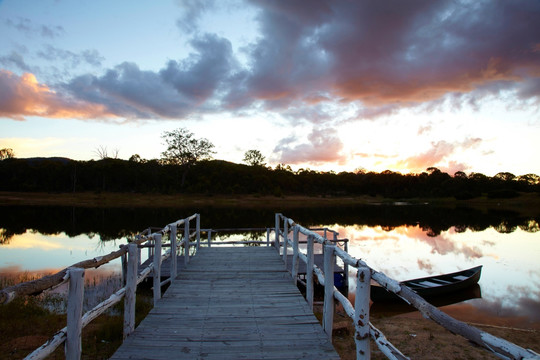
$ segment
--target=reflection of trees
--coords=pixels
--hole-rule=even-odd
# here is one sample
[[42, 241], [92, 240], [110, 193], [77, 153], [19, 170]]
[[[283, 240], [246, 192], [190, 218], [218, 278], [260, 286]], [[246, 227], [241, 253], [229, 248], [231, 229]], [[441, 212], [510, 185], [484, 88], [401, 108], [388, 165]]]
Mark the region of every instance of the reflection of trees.
[[516, 226], [514, 225], [509, 224], [509, 223], [505, 221], [503, 222], [502, 222], [498, 225], [494, 227], [495, 230], [500, 233], [511, 233], [516, 230]]
[[15, 234], [11, 233], [7, 230], [2, 228], [0, 228], [0, 245], [5, 245], [9, 244], [11, 239]]
[[519, 225], [519, 228], [524, 231], [533, 233], [536, 232], [540, 231], [540, 227], [539, 223], [534, 220], [529, 220], [524, 223], [526, 224]]
[[[378, 226], [389, 232], [399, 226], [418, 226], [432, 236], [438, 235], [454, 226], [458, 233], [468, 230], [479, 231], [492, 227], [504, 232], [519, 228], [524, 231], [533, 232], [539, 231], [540, 215], [526, 217], [509, 211], [484, 211], [463, 207], [453, 209], [421, 205], [395, 206], [387, 205], [363, 205], [359, 206], [325, 207], [273, 209], [228, 208], [207, 206], [194, 208], [141, 208], [135, 209], [109, 208], [37, 207], [13, 206], [0, 206], [0, 216], [4, 230], [0, 235], [0, 243], [7, 243], [13, 234], [22, 234], [28, 229], [33, 229], [43, 234], [58, 234], [63, 232], [72, 237], [82, 234], [90, 236], [98, 236], [104, 241], [131, 236], [150, 226], [159, 227], [169, 222], [186, 217], [194, 213], [201, 213], [201, 228], [217, 228], [274, 227], [274, 212], [281, 212], [306, 227], [328, 224]], [[246, 238], [250, 239], [251, 234], [245, 233]], [[220, 233], [221, 237], [228, 233]]]

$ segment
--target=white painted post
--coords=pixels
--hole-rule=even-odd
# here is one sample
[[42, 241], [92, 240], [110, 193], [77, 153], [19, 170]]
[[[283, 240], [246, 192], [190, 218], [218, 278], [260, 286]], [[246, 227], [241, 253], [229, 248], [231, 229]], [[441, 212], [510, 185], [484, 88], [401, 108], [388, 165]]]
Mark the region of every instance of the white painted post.
[[196, 214], [196, 233], [197, 245], [196, 250], [198, 251], [200, 247], [200, 214]]
[[124, 301], [124, 313], [123, 336], [124, 340], [135, 330], [135, 311], [136, 299], [137, 277], [137, 271], [139, 260], [138, 245], [133, 243], [128, 245], [128, 253], [126, 285], [126, 289]]
[[208, 230], [208, 246], [210, 249], [211, 245], [211, 236], [212, 230]]
[[371, 275], [370, 269], [364, 266], [358, 267], [357, 278], [357, 286], [356, 291], [354, 321], [355, 326], [356, 358], [359, 359], [370, 359], [370, 331], [369, 320], [370, 289]]
[[299, 230], [298, 226], [294, 226], [293, 231], [293, 250], [292, 271], [292, 275], [293, 281], [296, 286], [297, 283], [298, 272], [299, 258], [299, 249], [298, 245], [299, 237]]
[[279, 255], [280, 247], [279, 242], [280, 242], [279, 238], [280, 224], [280, 215], [281, 214], [277, 213], [275, 215], [275, 236], [274, 245]]
[[176, 223], [172, 223], [174, 224], [169, 224], [170, 232], [169, 234], [171, 247], [171, 256], [170, 271], [170, 275], [171, 285], [177, 275], [177, 227]]
[[308, 235], [307, 242], [307, 253], [306, 276], [306, 299], [312, 311], [313, 310], [314, 296], [313, 272], [314, 266], [314, 242], [313, 235]]
[[189, 249], [190, 245], [189, 236], [189, 218], [184, 219], [184, 264], [187, 266], [189, 262]]
[[288, 220], [286, 217], [284, 220], [284, 238], [283, 255], [283, 259], [285, 270], [287, 270], [287, 263], [288, 235]]
[[333, 294], [334, 288], [334, 265], [335, 261], [334, 246], [332, 245], [324, 245], [324, 274], [325, 278], [324, 295], [323, 322], [323, 328], [331, 342], [332, 338], [333, 319], [334, 311], [334, 298]]
[[84, 269], [78, 268], [71, 268], [68, 270], [69, 276], [69, 285], [67, 311], [67, 330], [65, 346], [65, 353], [66, 359], [80, 359], [81, 353], [82, 312], [83, 308], [84, 282]]
[[162, 234], [155, 234], [153, 237], [155, 245], [154, 249], [153, 268], [153, 292], [154, 306], [156, 306], [158, 301], [161, 297], [161, 248]]

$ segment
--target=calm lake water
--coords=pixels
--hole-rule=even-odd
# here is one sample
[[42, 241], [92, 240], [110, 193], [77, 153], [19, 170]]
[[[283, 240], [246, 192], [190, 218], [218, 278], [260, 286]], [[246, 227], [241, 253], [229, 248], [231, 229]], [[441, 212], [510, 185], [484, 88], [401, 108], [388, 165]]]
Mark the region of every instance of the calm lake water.
[[[473, 224], [459, 217], [462, 212], [448, 213], [443, 222], [429, 222], [434, 211], [429, 209], [420, 210], [386, 209], [375, 208], [344, 212], [341, 216], [334, 211], [325, 216], [313, 211], [292, 210], [284, 213], [305, 226], [330, 228], [339, 232], [341, 238], [349, 238], [349, 253], [365, 261], [373, 268], [398, 280], [402, 280], [456, 271], [480, 265], [484, 265], [480, 282], [481, 297], [443, 307], [442, 310], [464, 321], [516, 327], [540, 329], [540, 233], [537, 219], [524, 217], [515, 218], [508, 214], [489, 215], [469, 214], [467, 218], [476, 217]], [[147, 226], [160, 226], [176, 219], [168, 208], [164, 213], [140, 214], [149, 222], [132, 221], [133, 216], [124, 220], [109, 220], [110, 213], [93, 214], [100, 210], [48, 209], [13, 209], [1, 208], [0, 213], [7, 220], [0, 224], [0, 278], [27, 277], [36, 274], [52, 273], [79, 261], [110, 253], [126, 242], [129, 234], [138, 232]], [[241, 216], [217, 220], [216, 226], [206, 220], [204, 212], [215, 213], [215, 209], [206, 209], [201, 215], [202, 227], [226, 227], [273, 226], [273, 212], [260, 212], [256, 224], [241, 221]], [[97, 284], [119, 278], [120, 261], [118, 260], [86, 275], [87, 281]], [[85, 225], [88, 217], [101, 221], [97, 230]], [[25, 211], [28, 227], [17, 221], [17, 211]], [[196, 211], [186, 210], [178, 218], [190, 215]], [[45, 223], [40, 219], [48, 213], [50, 221]], [[60, 223], [56, 226], [52, 224], [54, 217]], [[51, 211], [64, 215], [51, 216]], [[242, 235], [230, 235], [236, 240]], [[350, 291], [356, 286], [352, 281]]]

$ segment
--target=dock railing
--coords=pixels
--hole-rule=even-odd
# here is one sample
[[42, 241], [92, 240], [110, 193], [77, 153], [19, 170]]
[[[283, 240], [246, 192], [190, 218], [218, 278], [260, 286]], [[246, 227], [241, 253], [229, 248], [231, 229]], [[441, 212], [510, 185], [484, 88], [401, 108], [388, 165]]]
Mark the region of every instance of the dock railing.
[[[323, 236], [294, 222], [280, 213], [275, 213], [275, 232], [274, 245], [280, 252], [280, 237], [284, 238], [282, 251], [286, 260], [287, 246], [293, 247], [293, 262], [292, 277], [295, 282], [299, 260], [305, 261], [307, 267], [306, 286], [306, 300], [313, 309], [313, 275], [315, 274], [320, 285], [324, 286], [324, 300], [322, 326], [331, 341], [334, 311], [334, 300], [338, 300], [342, 305], [345, 311], [352, 320], [355, 327], [356, 359], [370, 359], [370, 337], [374, 340], [380, 350], [388, 359], [409, 359], [387, 340], [383, 333], [371, 324], [369, 317], [370, 297], [370, 284], [372, 279], [389, 291], [394, 293], [418, 310], [424, 317], [437, 323], [454, 334], [461, 335], [473, 343], [493, 353], [501, 359], [533, 359], [540, 360], [540, 355], [531, 350], [525, 349], [503, 339], [494, 336], [470, 325], [452, 318], [429, 303], [406, 286], [402, 286], [395, 280], [371, 268], [363, 260], [354, 258]], [[334, 279], [333, 272], [336, 256], [342, 259], [343, 263], [357, 269], [355, 302], [354, 306], [334, 285]], [[324, 248], [324, 265], [322, 270], [313, 263], [313, 243], [320, 243]], [[306, 235], [308, 240], [306, 254], [299, 251], [298, 240], [300, 233]], [[292, 230], [293, 236], [290, 240], [289, 234]]]
[[[177, 256], [170, 255], [176, 255], [178, 248], [183, 247], [185, 264], [189, 263], [190, 253], [190, 239], [195, 236], [198, 247], [200, 243], [200, 214], [194, 214], [189, 217], [169, 224], [155, 232], [152, 228], [147, 229], [136, 236], [129, 244], [121, 245], [120, 249], [109, 254], [80, 262], [51, 275], [42, 278], [8, 287], [0, 290], [0, 304], [5, 304], [20, 296], [40, 294], [44, 291], [57, 287], [68, 282], [67, 311], [67, 325], [41, 346], [25, 357], [25, 359], [44, 359], [55, 351], [61, 344], [65, 344], [65, 359], [81, 359], [81, 330], [93, 320], [124, 298], [124, 316], [123, 333], [124, 339], [135, 330], [135, 296], [137, 285], [152, 273], [153, 277], [153, 290], [154, 306], [161, 297], [161, 286], [175, 279], [177, 272]], [[122, 258], [122, 277], [125, 285], [105, 300], [83, 315], [84, 283], [84, 277], [85, 269], [96, 268], [120, 257]], [[149, 256], [153, 256], [153, 261], [147, 267], [139, 270], [141, 247], [149, 247]], [[171, 256], [171, 265], [170, 278], [161, 282], [161, 263]], [[162, 244], [163, 236], [168, 234], [169, 239], [168, 250], [162, 254]], [[177, 242], [177, 231], [183, 224], [184, 234], [180, 243]], [[190, 232], [190, 221], [195, 221], [195, 232]], [[151, 245], [142, 245], [150, 241]]]

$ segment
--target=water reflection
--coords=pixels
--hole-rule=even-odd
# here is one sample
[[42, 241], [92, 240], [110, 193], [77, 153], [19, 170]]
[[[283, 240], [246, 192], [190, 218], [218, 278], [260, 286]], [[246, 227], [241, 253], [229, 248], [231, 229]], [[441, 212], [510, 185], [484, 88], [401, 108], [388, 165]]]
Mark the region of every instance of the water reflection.
[[9, 241], [0, 246], [0, 275], [5, 271], [2, 269], [16, 266], [21, 267], [26, 271], [33, 271], [45, 269], [61, 269], [78, 262], [84, 260], [107, 254], [118, 249], [119, 245], [127, 242], [127, 238], [120, 238], [113, 241], [103, 241], [99, 236], [87, 235], [79, 235], [71, 237], [65, 233], [61, 233], [50, 235], [43, 234], [34, 230], [27, 230], [23, 233], [10, 236]]
[[482, 290], [482, 299], [468, 300], [474, 307], [497, 316], [508, 316], [528, 319], [527, 323], [538, 323], [540, 311], [540, 267], [537, 262], [540, 257], [540, 233], [525, 231], [518, 227], [509, 234], [493, 227], [480, 232], [451, 228], [435, 236], [416, 226], [405, 226], [388, 229], [382, 227], [354, 226], [339, 226], [335, 226], [342, 236], [350, 239], [349, 251], [353, 256], [364, 259], [370, 266], [400, 281], [420, 277], [453, 272], [479, 265], [484, 265], [479, 284]]
[[[426, 206], [366, 206], [321, 208], [247, 209], [202, 208], [162, 209], [94, 209], [63, 207], [0, 207], [0, 275], [32, 276], [41, 272], [54, 272], [79, 261], [109, 253], [125, 242], [127, 237], [149, 226], [159, 226], [171, 221], [197, 212], [201, 214], [201, 226], [214, 228], [259, 227], [274, 226], [274, 212], [282, 212], [306, 227], [328, 227], [338, 231], [341, 237], [350, 239], [349, 250], [353, 256], [364, 259], [369, 265], [398, 280], [403, 280], [456, 271], [484, 264], [480, 285], [483, 299], [471, 299], [464, 304], [443, 307], [454, 311], [467, 309], [469, 316], [475, 315], [475, 311], [486, 315], [525, 320], [537, 327], [540, 322], [540, 267], [536, 264], [540, 255], [539, 215], [528, 217], [505, 211], [492, 211], [484, 212], [467, 208], [451, 209]], [[218, 234], [214, 239], [218, 241], [246, 240], [247, 234]], [[265, 240], [265, 235], [257, 234], [250, 239]], [[111, 266], [119, 268], [119, 260]]]

